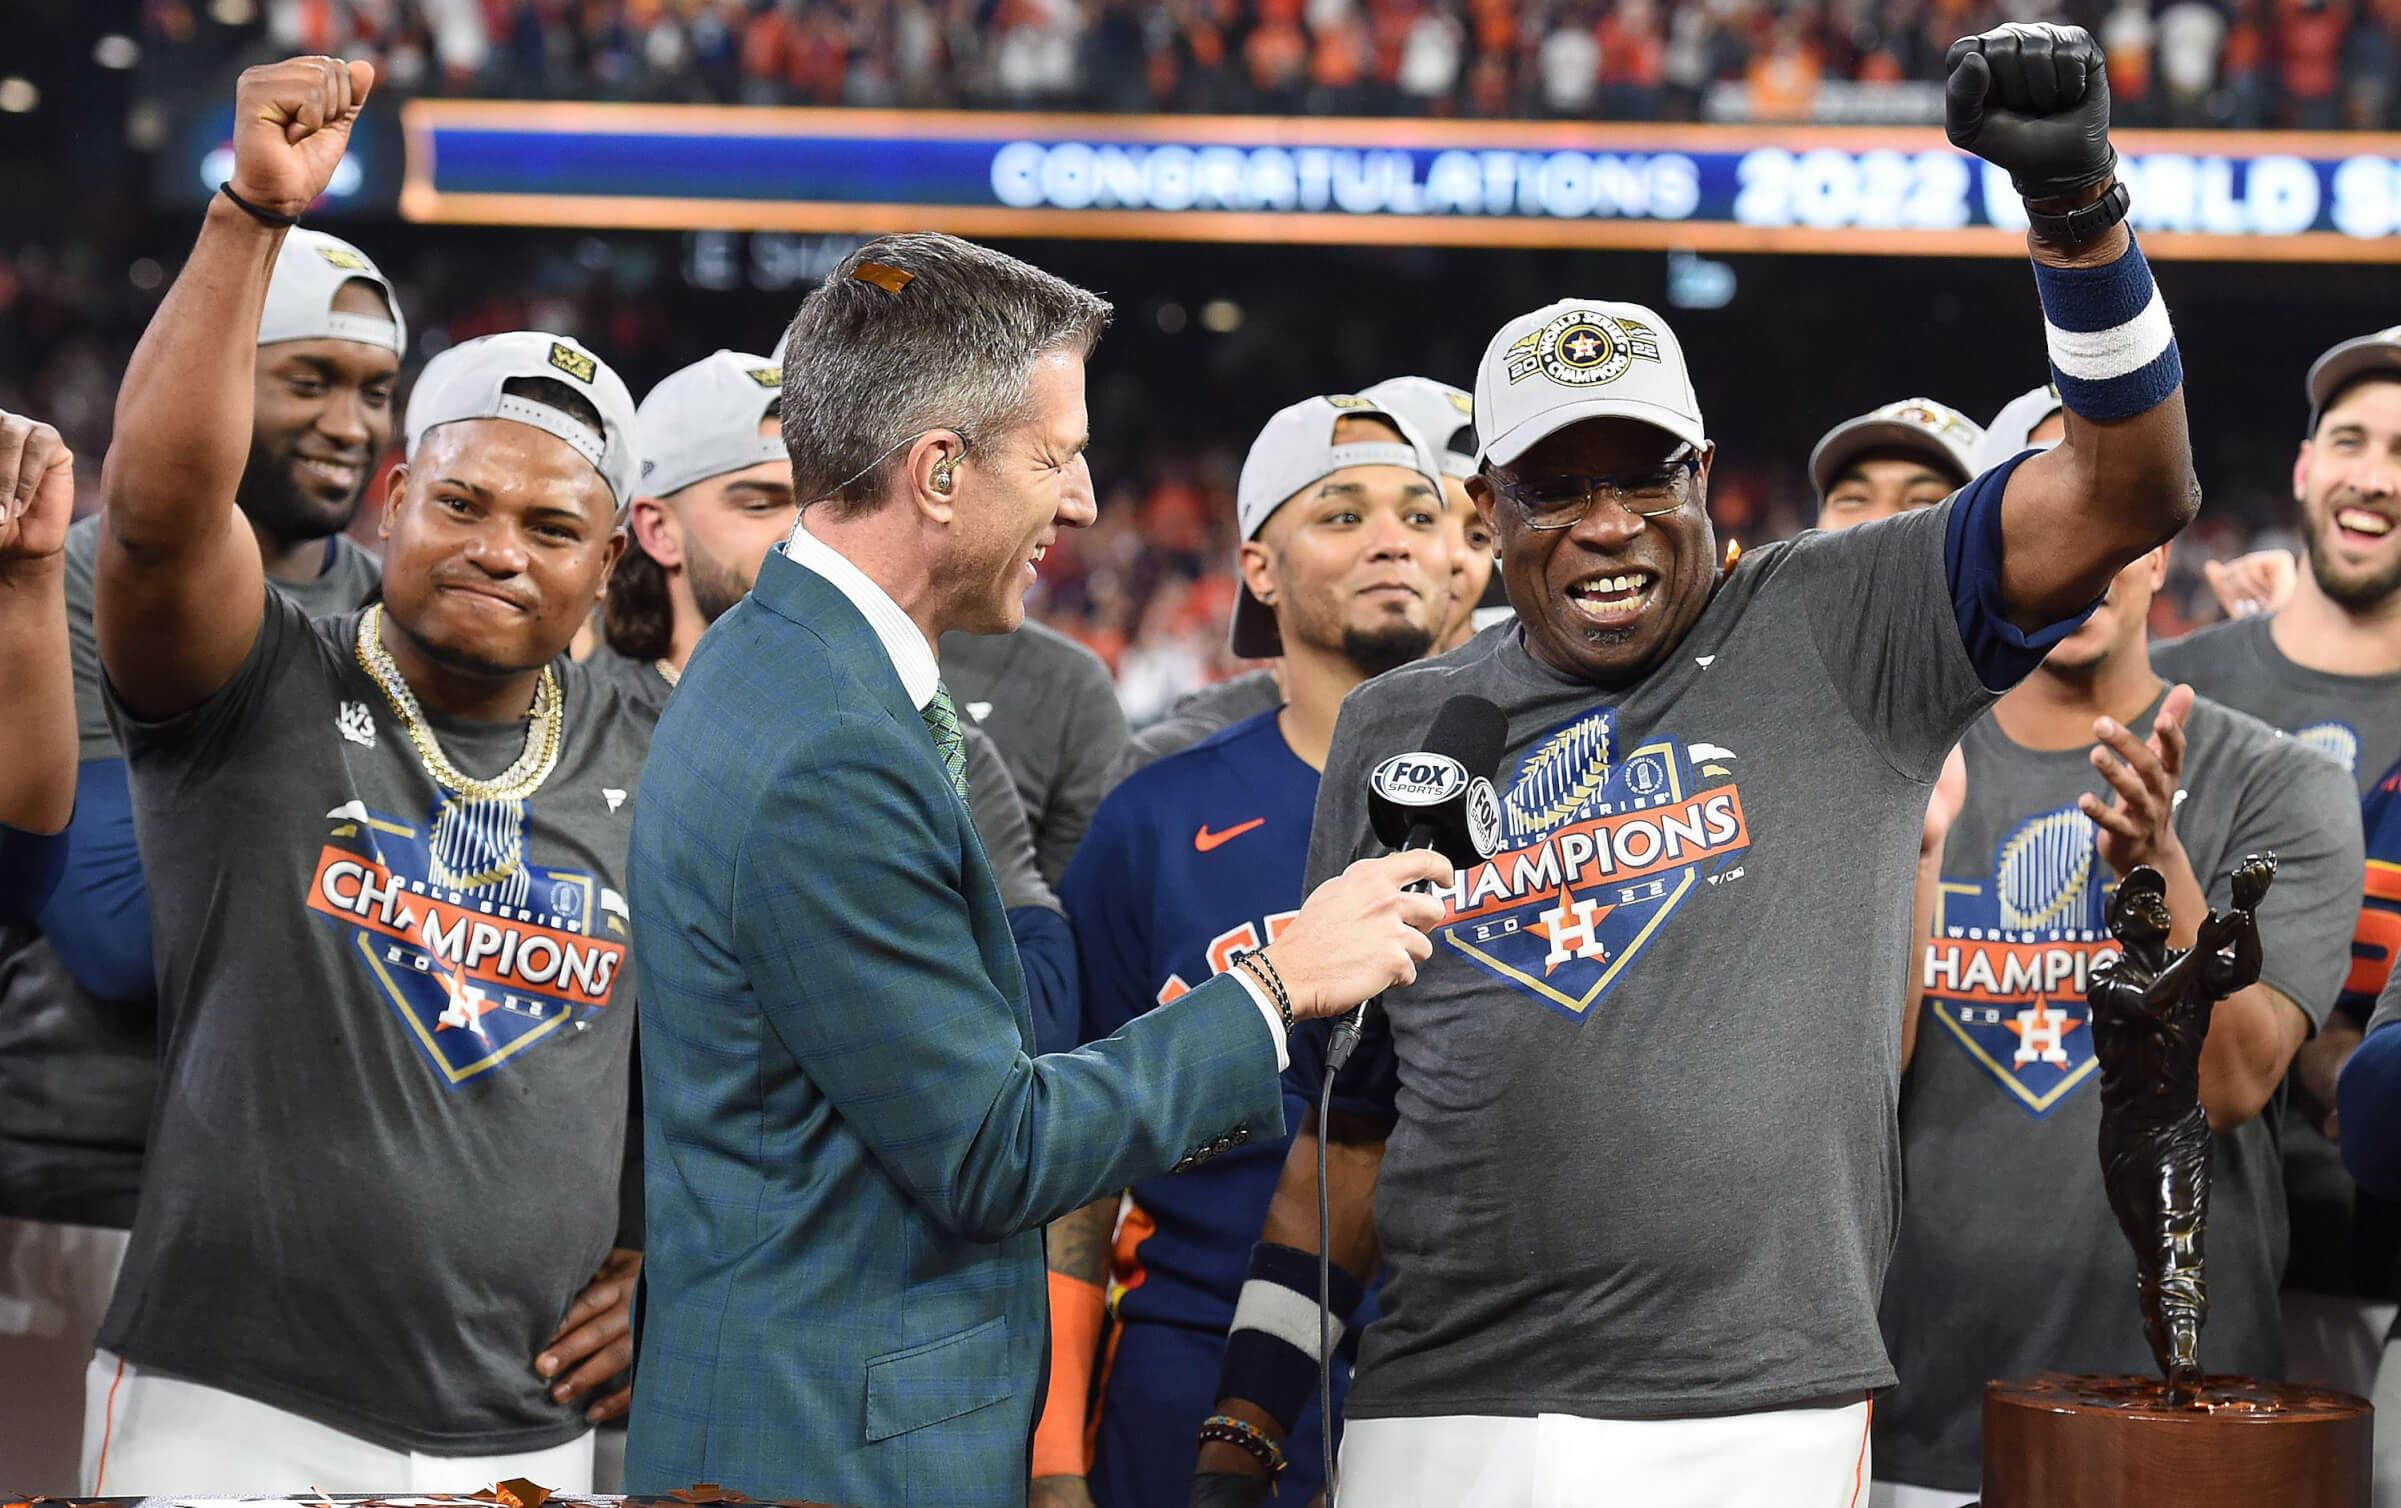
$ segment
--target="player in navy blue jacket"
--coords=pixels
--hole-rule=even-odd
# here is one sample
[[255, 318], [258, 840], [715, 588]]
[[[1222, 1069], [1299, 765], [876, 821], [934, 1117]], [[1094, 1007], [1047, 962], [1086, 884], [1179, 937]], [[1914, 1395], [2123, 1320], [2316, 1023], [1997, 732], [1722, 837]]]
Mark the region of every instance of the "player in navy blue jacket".
[[[1286, 701], [1134, 773], [1103, 802], [1060, 886], [1077, 938], [1082, 977], [1081, 1040], [1098, 1039], [1230, 967], [1236, 954], [1268, 943], [1299, 908], [1318, 778], [1343, 695], [1370, 676], [1426, 654], [1446, 617], [1450, 571], [1438, 458], [1413, 426], [1361, 398], [1313, 398], [1277, 413], [1252, 446], [1238, 486], [1242, 584], [1231, 637], [1242, 658], [1284, 657]], [[1182, 1508], [1195, 1452], [1195, 1428], [1210, 1414], [1220, 1353], [1290, 1141], [1244, 1147], [1196, 1169], [1140, 1183], [1110, 1244], [1119, 1201], [1102, 1201], [1052, 1228], [1053, 1346], [1050, 1399], [1035, 1448], [1035, 1508]], [[1302, 1415], [1283, 1495], [1304, 1504], [1320, 1487], [1315, 1411]], [[1299, 1127], [1311, 1102], [1287, 1082], [1287, 1123]], [[1098, 1418], [1085, 1424], [1096, 1364], [1100, 1370]], [[1115, 1328], [1101, 1346], [1103, 1283]]]

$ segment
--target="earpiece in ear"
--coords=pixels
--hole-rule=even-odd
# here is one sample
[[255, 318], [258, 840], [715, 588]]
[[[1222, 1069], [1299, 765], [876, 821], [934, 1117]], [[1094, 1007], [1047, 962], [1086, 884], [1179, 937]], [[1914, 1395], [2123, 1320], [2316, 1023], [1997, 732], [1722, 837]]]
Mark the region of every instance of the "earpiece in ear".
[[931, 484], [937, 493], [947, 495], [952, 491], [953, 483], [952, 475], [955, 462], [946, 461], [937, 464], [931, 474]]

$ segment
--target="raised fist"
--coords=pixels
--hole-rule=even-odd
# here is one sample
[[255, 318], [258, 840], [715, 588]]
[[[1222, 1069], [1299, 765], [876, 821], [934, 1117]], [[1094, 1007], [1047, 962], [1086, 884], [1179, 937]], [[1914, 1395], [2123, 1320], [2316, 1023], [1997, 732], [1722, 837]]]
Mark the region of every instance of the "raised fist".
[[1954, 42], [1947, 55], [1946, 131], [1951, 143], [2009, 171], [2020, 197], [2035, 203], [2072, 198], [2110, 179], [2117, 159], [2108, 137], [2110, 106], [2103, 52], [2090, 34], [2080, 28], [2044, 23], [2012, 23]]
[[313, 55], [246, 69], [239, 78], [235, 114], [233, 192], [250, 204], [275, 213], [298, 216], [324, 191], [346, 150], [353, 125], [374, 83], [374, 70], [370, 64]]
[[72, 454], [54, 427], [0, 410], [0, 566], [57, 556], [63, 549], [73, 510], [74, 479]]

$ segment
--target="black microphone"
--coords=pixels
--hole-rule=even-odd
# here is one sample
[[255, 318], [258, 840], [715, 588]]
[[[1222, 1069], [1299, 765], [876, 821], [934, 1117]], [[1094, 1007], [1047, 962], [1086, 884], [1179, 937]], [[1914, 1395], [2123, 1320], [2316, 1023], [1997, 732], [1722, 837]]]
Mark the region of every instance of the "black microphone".
[[[1489, 699], [1463, 694], [1443, 703], [1421, 749], [1392, 756], [1376, 766], [1369, 778], [1368, 807], [1372, 827], [1378, 839], [1394, 850], [1435, 849], [1462, 872], [1490, 857], [1501, 837], [1501, 806], [1491, 778], [1506, 750], [1507, 716]], [[1337, 1021], [1329, 1046], [1328, 1069], [1337, 1070], [1347, 1061], [1361, 1033], [1368, 1003], [1363, 1003]], [[1421, 882], [1409, 888], [1421, 892], [1431, 887]]]

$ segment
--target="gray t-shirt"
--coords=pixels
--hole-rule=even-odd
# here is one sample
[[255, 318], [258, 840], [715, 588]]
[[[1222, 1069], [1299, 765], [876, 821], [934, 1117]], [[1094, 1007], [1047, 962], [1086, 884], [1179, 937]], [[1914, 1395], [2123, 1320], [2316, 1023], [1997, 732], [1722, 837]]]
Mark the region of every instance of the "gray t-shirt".
[[[445, 799], [354, 649], [358, 615], [315, 624], [271, 594], [255, 648], [227, 686], [199, 707], [161, 724], [137, 724], [112, 705], [131, 766], [137, 828], [150, 873], [164, 1035], [160, 1089], [138, 1215], [99, 1343], [131, 1360], [291, 1411], [385, 1447], [456, 1456], [547, 1447], [588, 1429], [579, 1410], [551, 1403], [531, 1364], [615, 1237], [634, 1004], [625, 880], [632, 804], [655, 717], [573, 665], [562, 665], [564, 740], [552, 774], [525, 802]], [[527, 727], [434, 720], [443, 750], [469, 774], [490, 777], [519, 757]]]
[[[2352, 776], [2363, 799], [2401, 756], [2401, 674], [2358, 676], [2330, 673], [2299, 665], [2275, 646], [2271, 615], [2262, 614], [2211, 625], [2153, 651], [2154, 666], [2163, 677], [2188, 682], [2201, 695], [2260, 719], [2336, 759]], [[2357, 1191], [2335, 1148], [2297, 1104], [2288, 1099], [2282, 1113], [2288, 1204], [2292, 1222], [2292, 1251], [2285, 1284], [2294, 1289], [2337, 1294], [2373, 1292], [2383, 1275], [2358, 1272], [2353, 1229]], [[2371, 978], [2344, 1009], [2363, 1014], [2377, 987]], [[2349, 959], [2352, 949], [2338, 944], [2337, 955]]]
[[954, 632], [943, 635], [939, 645], [940, 672], [964, 718], [993, 739], [1012, 773], [1032, 828], [1040, 876], [1055, 889], [1103, 794], [1127, 736], [1126, 723], [1106, 667], [1089, 649], [1031, 618], [1012, 634], [985, 636]]
[[[1902, 1087], [1903, 1217], [1880, 1312], [1899, 1387], [1876, 1407], [1873, 1454], [1877, 1477], [1957, 1493], [1978, 1487], [1984, 1383], [2048, 1370], [2147, 1374], [2154, 1369], [2136, 1301], [2134, 1260], [2108, 1206], [2096, 1150], [2101, 1103], [2084, 986], [2092, 969], [2121, 951], [2104, 926], [2114, 882], [2076, 797], [2111, 794], [2083, 748], [2036, 752], [2013, 743], [1989, 715], [1964, 738], [1968, 798], [1947, 839], [1936, 928], [1925, 949], [1926, 994], [1914, 1059]], [[2250, 853], [2275, 851], [2282, 867], [2259, 912], [2265, 982], [2321, 1021], [2339, 985], [2361, 859], [2358, 808], [2349, 782], [2333, 765], [2252, 718], [2197, 699], [2188, 722], [2188, 754], [2175, 828], [2214, 906], [2228, 905], [2226, 872]], [[2281, 1380], [2285, 1367], [2277, 1295], [2287, 1239], [2276, 1105], [2215, 1140], [2206, 1253], [2210, 1308], [2200, 1356], [2205, 1369]], [[2129, 729], [2148, 738], [2157, 701]]]
[[1375, 1203], [1387, 1274], [1382, 1318], [1364, 1333], [1352, 1417], [1566, 1412], [1589, 1417], [1666, 1417], [1769, 1407], [1891, 1383], [1874, 1311], [1899, 1212], [1898, 1039], [1917, 847], [1928, 790], [1948, 750], [1990, 700], [1965, 649], [1945, 571], [1945, 529], [1956, 501], [1835, 534], [1814, 534], [1748, 552], [1668, 659], [1638, 683], [1611, 689], [1566, 679], [1530, 658], [1517, 623], [1490, 628], [1461, 650], [1372, 679], [1346, 698], [1320, 789], [1307, 871], [1312, 888], [1375, 845], [1364, 808], [1368, 773], [1381, 758], [1418, 747], [1444, 701], [1462, 693], [1493, 699], [1508, 716], [1503, 851], [1456, 882], [1417, 983], [1384, 999], [1390, 1036], [1371, 1031], [1336, 1094], [1380, 1083], [1391, 1122]]
[[1272, 671], [1261, 669], [1195, 689], [1179, 698], [1160, 718], [1133, 733], [1109, 778], [1111, 788], [1135, 771], [1159, 759], [1188, 748], [1224, 728], [1282, 706], [1283, 694]]
[[2262, 614], [2213, 624], [2152, 650], [2153, 667], [2164, 679], [2189, 683], [2198, 694], [2250, 715], [2331, 756], [2354, 778], [2362, 798], [2401, 756], [2401, 673], [2367, 676], [2335, 674], [2298, 665], [2277, 648], [2272, 635], [2273, 615]]
[[590, 674], [602, 684], [622, 689], [632, 701], [651, 707], [653, 718], [664, 706], [674, 688], [655, 661], [637, 659], [621, 654], [603, 641], [583, 663]]
[[[133, 1219], [157, 1071], [158, 1019], [147, 984], [136, 998], [108, 1001], [83, 988], [36, 927], [0, 929], [0, 1215], [122, 1229]], [[100, 519], [96, 514], [70, 527], [65, 548], [65, 587], [81, 761], [116, 759], [121, 752], [104, 707], [94, 608]], [[346, 536], [332, 537], [324, 573], [309, 582], [268, 581], [271, 588], [315, 618], [353, 611], [377, 596], [380, 584], [378, 559]]]
[[970, 814], [991, 863], [997, 887], [1008, 910], [1037, 906], [1064, 915], [1063, 904], [1038, 870], [1032, 836], [1025, 809], [997, 744], [978, 727], [963, 723]]
[[[115, 758], [121, 753], [101, 692], [103, 678], [95, 629], [96, 569], [101, 518], [93, 514], [70, 527], [64, 554], [70, 645], [75, 680], [80, 760]], [[328, 618], [356, 610], [380, 596], [380, 558], [343, 533], [327, 538], [324, 568], [318, 576], [301, 582], [267, 577], [269, 587], [298, 605], [310, 618]]]

